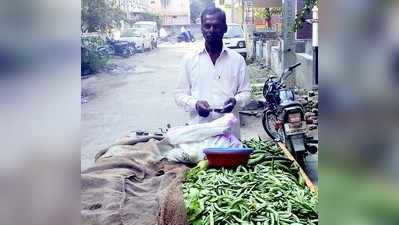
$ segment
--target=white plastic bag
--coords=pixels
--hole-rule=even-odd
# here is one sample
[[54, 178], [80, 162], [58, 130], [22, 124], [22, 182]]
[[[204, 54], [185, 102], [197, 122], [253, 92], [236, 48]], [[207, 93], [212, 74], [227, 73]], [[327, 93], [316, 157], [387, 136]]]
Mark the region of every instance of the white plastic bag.
[[186, 126], [181, 126], [172, 128], [167, 132], [166, 137], [169, 143], [173, 145], [190, 142], [197, 142], [202, 141], [210, 137], [214, 137], [215, 136], [220, 135], [226, 132], [231, 132], [231, 127], [238, 121], [236, 117], [231, 113], [229, 113], [224, 115], [224, 116], [213, 121], [208, 123], [204, 123]]
[[238, 148], [242, 147], [242, 143], [232, 134], [225, 135], [219, 135], [211, 137], [199, 142], [191, 142], [178, 144], [171, 150], [166, 154], [166, 158], [172, 161], [186, 163], [196, 163], [201, 160], [205, 159], [205, 155], [203, 152], [204, 149], [209, 148], [227, 148], [231, 147]]
[[166, 140], [175, 147], [166, 154], [166, 158], [173, 161], [187, 163], [196, 163], [205, 157], [203, 150], [206, 148], [219, 148], [238, 147], [242, 147], [242, 143], [231, 133], [231, 127], [238, 121], [233, 114], [227, 114], [222, 117], [212, 122], [182, 127], [177, 127], [170, 130], [166, 135]]

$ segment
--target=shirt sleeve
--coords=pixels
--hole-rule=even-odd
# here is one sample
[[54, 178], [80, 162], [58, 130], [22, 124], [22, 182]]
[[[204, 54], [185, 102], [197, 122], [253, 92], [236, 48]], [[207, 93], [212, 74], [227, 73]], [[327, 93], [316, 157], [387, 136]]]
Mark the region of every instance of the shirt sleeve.
[[249, 77], [246, 71], [246, 65], [245, 61], [241, 56], [241, 58], [238, 80], [238, 87], [237, 94], [234, 96], [237, 102], [237, 106], [240, 108], [244, 107], [248, 102], [250, 99], [251, 94], [250, 90], [250, 84]]
[[183, 108], [184, 110], [188, 112], [192, 112], [196, 110], [195, 107], [197, 100], [197, 99], [192, 96], [191, 93], [191, 85], [192, 87], [191, 81], [189, 78], [189, 73], [187, 68], [188, 60], [188, 56], [187, 56], [183, 58], [183, 59], [180, 66], [180, 70], [175, 91], [175, 101], [178, 106]]

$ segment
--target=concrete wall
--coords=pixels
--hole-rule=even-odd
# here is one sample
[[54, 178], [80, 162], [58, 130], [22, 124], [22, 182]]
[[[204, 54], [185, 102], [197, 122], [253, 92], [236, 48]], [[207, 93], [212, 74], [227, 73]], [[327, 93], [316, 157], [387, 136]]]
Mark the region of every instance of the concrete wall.
[[295, 73], [296, 81], [296, 85], [301, 88], [311, 89], [313, 85], [313, 58], [312, 53], [313, 55], [312, 46], [312, 42], [311, 38], [306, 40], [298, 40], [296, 46], [295, 53], [296, 51], [296, 60], [301, 63], [301, 66], [296, 68], [296, 75]]
[[248, 53], [247, 59], [252, 58], [253, 58], [254, 51], [253, 50], [254, 46], [253, 39], [253, 31], [255, 31], [255, 25], [249, 24], [245, 24], [243, 25], [246, 42]]
[[301, 66], [297, 67], [295, 71], [296, 85], [300, 88], [311, 89], [313, 86], [313, 56], [305, 53], [296, 53], [296, 57], [297, 61], [301, 63]]
[[259, 40], [260, 41], [256, 41], [255, 46], [255, 54], [257, 61], [258, 61], [263, 63], [264, 59], [263, 61], [263, 51], [264, 45], [263, 47], [263, 42]]
[[306, 40], [297, 40], [296, 43], [295, 52], [298, 53], [305, 53], [309, 55], [311, 55], [313, 54], [312, 45], [312, 40], [310, 39]]
[[[295, 69], [295, 74], [285, 81], [291, 86], [296, 86], [300, 88], [311, 89], [313, 86], [313, 60], [311, 48], [311, 42], [307, 41], [303, 41], [298, 45], [298, 49], [300, 52], [295, 53], [296, 61], [301, 63], [301, 66]], [[255, 50], [256, 61], [261, 63], [267, 67], [271, 68], [279, 76], [282, 72], [282, 65], [281, 46], [279, 40], [269, 40], [264, 43], [258, 42], [257, 43]], [[259, 49], [261, 45], [262, 47], [261, 52]]]
[[271, 68], [276, 74], [280, 75], [282, 71], [282, 60], [281, 55], [280, 46], [272, 46], [271, 49]]
[[237, 23], [242, 24], [243, 22], [243, 2], [240, 0], [225, 0], [223, 1], [215, 1], [215, 6], [220, 8], [225, 12], [226, 16], [226, 22], [229, 23]]
[[163, 25], [166, 26], [171, 26], [184, 25], [186, 26], [190, 24], [190, 19], [188, 15], [164, 15], [166, 16], [161, 16], [163, 20]]
[[[277, 65], [274, 66], [277, 67], [281, 62], [279, 55], [279, 48], [275, 48], [278, 47], [279, 47], [279, 42], [276, 40], [270, 40], [263, 43], [263, 57], [262, 61], [264, 61], [264, 65], [269, 68], [271, 68], [273, 64], [277, 64]], [[273, 63], [272, 62], [272, 47], [275, 46], [273, 58]]]
[[161, 1], [159, 0], [154, 0], [156, 1], [151, 1], [148, 8], [148, 12], [152, 12], [160, 15], [163, 21], [163, 25], [166, 26], [177, 26], [186, 25], [186, 26], [190, 24], [190, 1], [184, 0], [171, 0], [167, 1], [167, 5], [162, 5]]

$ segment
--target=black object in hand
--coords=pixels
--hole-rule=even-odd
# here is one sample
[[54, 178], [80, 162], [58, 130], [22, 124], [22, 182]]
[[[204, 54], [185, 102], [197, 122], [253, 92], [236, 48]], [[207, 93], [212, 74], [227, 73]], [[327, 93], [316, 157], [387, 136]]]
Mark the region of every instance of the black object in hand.
[[196, 110], [199, 116], [204, 117], [208, 117], [210, 113], [209, 105], [207, 101], [205, 101], [199, 100], [201, 101], [197, 101], [196, 106], [195, 105], [196, 109]]
[[224, 104], [224, 106], [222, 112], [223, 113], [228, 113], [232, 112], [236, 104], [236, 102], [235, 98], [229, 98]]

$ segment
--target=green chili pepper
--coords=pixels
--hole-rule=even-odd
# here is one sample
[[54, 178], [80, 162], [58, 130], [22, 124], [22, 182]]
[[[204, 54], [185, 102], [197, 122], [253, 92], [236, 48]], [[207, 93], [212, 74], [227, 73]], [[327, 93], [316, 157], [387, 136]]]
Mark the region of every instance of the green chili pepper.
[[[317, 210], [318, 198], [317, 193], [312, 193], [303, 185], [299, 182], [298, 168], [293, 164], [291, 160], [285, 158], [279, 148], [271, 142], [260, 140], [250, 140], [244, 142], [244, 145], [251, 147], [255, 150], [248, 163], [248, 167], [240, 166], [235, 169], [217, 169], [213, 168], [209, 169], [201, 169], [197, 166], [186, 173], [186, 179], [183, 185], [183, 195], [189, 218], [189, 223], [194, 225], [215, 224], [291, 224], [295, 223], [306, 224], [318, 224], [318, 219]], [[259, 161], [253, 163], [255, 159]]]

